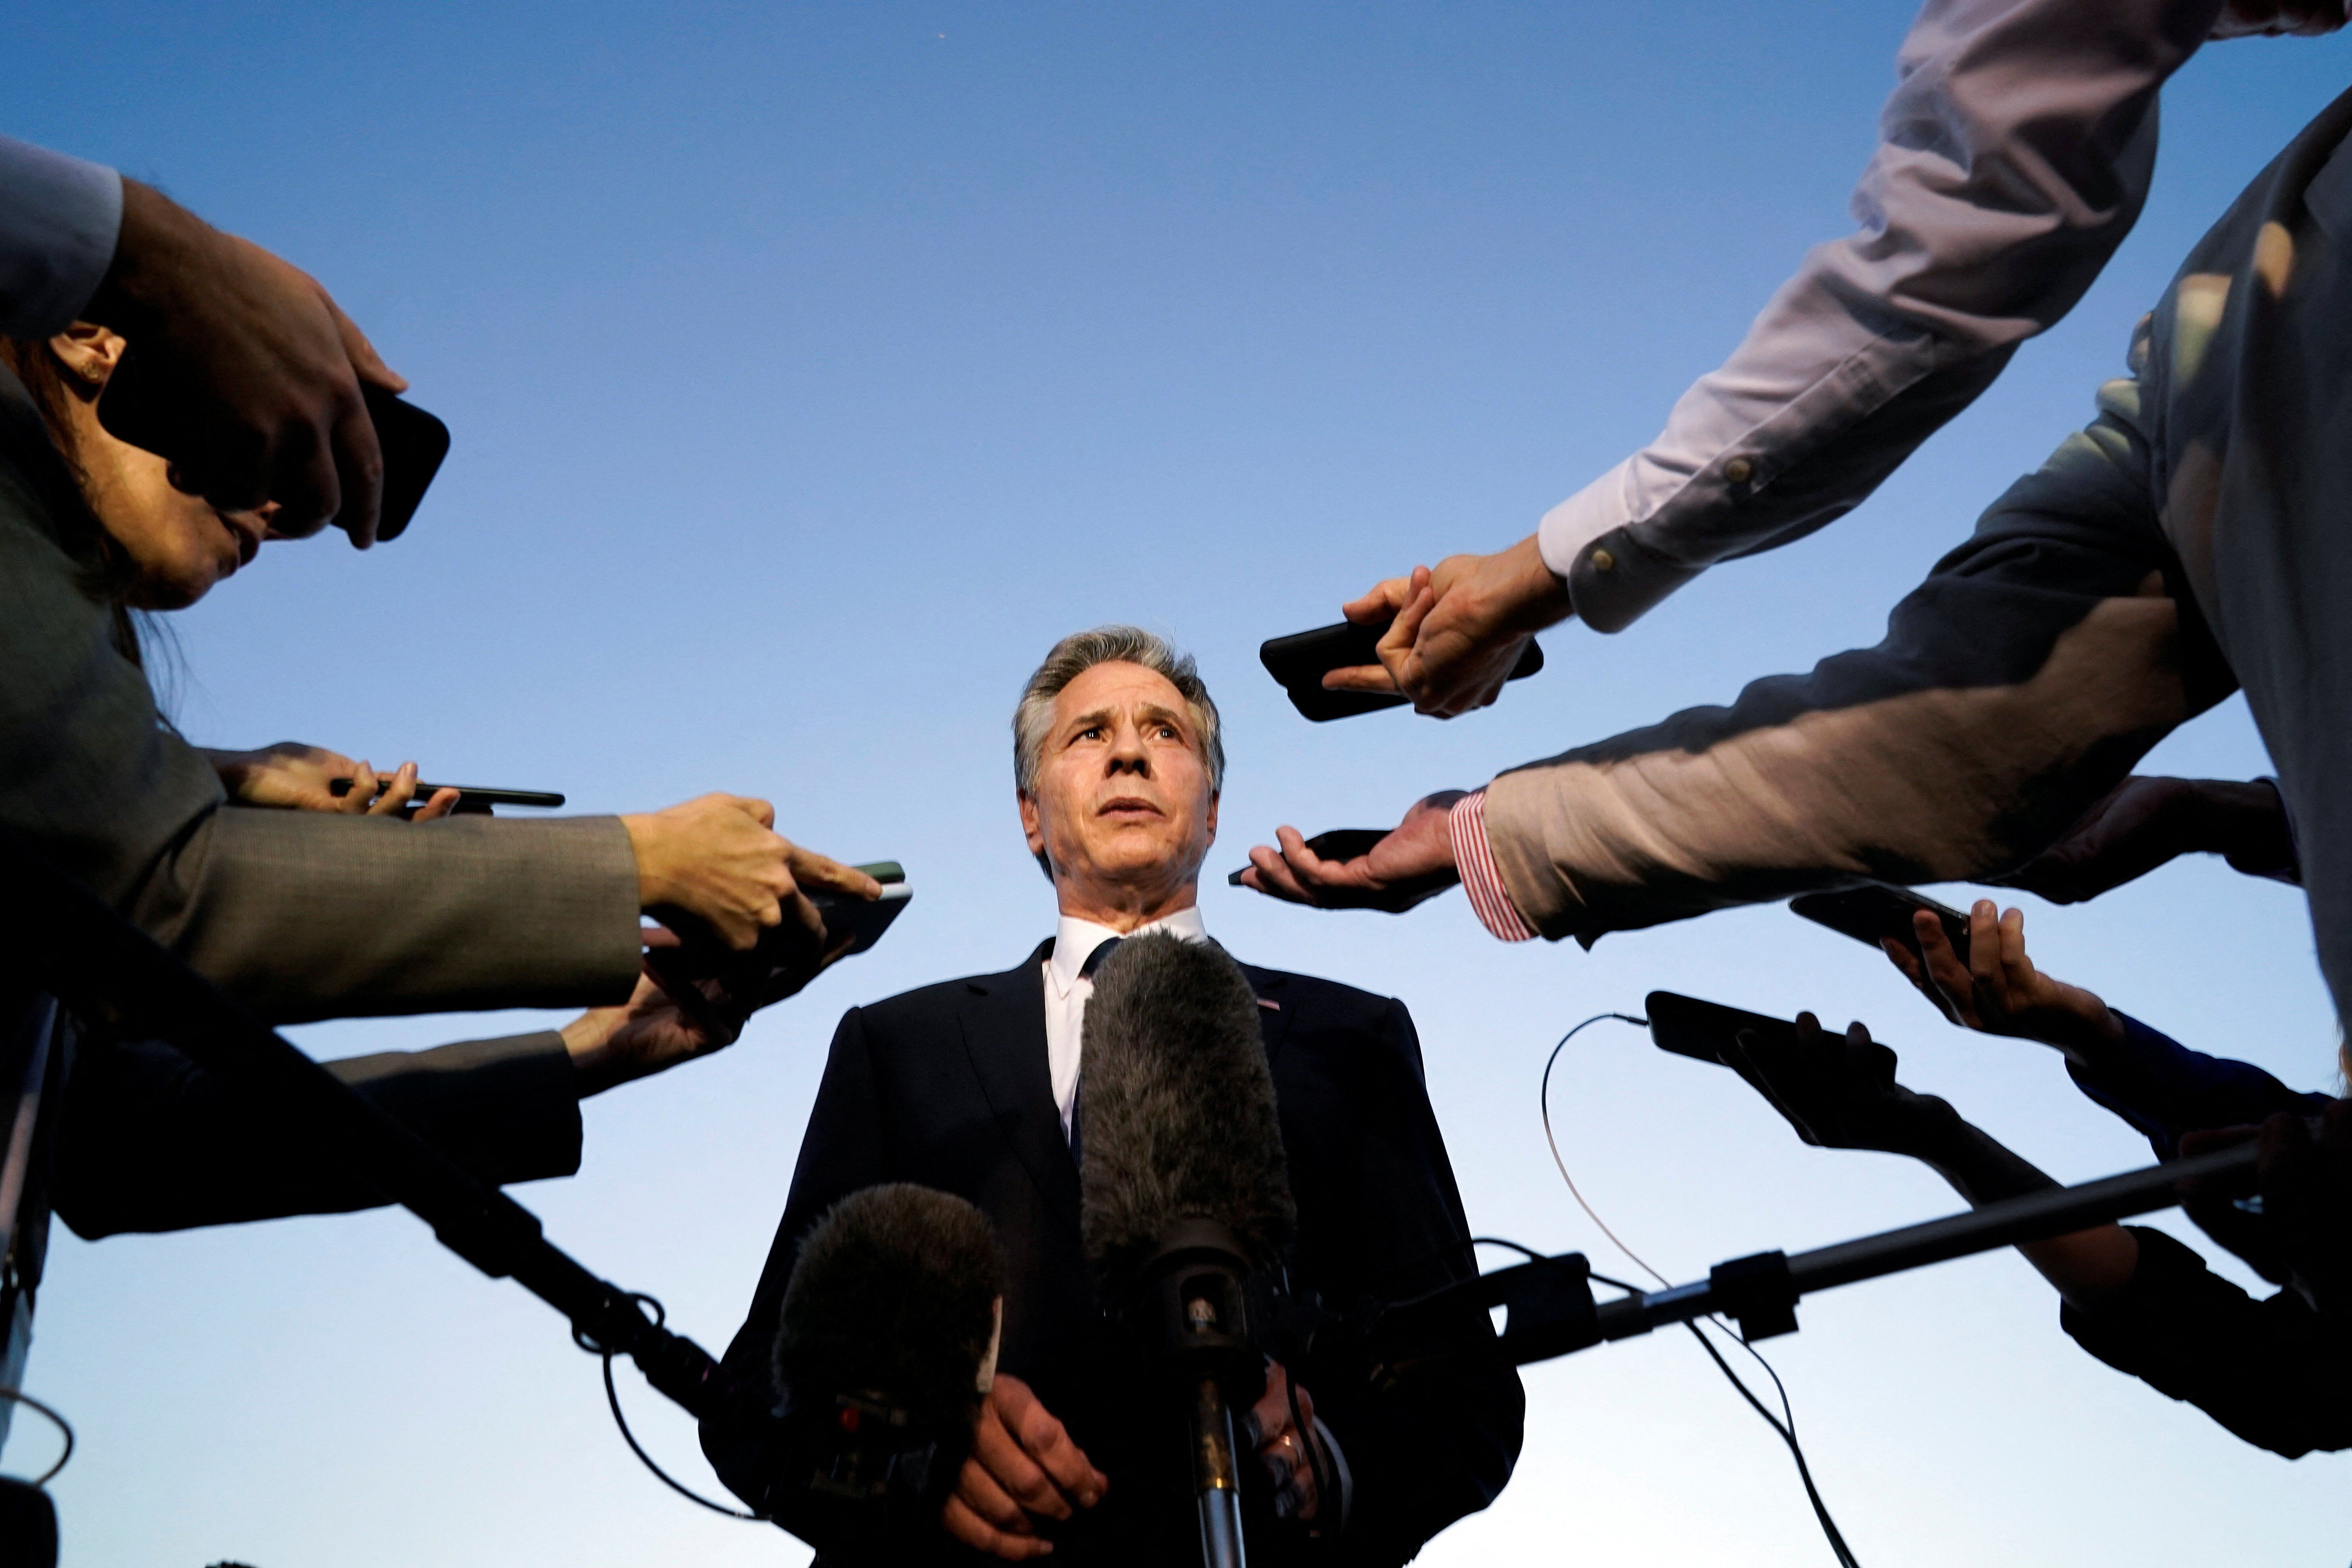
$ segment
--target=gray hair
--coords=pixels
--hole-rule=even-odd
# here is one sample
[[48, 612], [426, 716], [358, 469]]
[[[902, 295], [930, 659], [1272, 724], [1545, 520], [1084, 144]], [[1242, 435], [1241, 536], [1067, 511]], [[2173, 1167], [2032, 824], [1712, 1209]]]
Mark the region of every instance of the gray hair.
[[1025, 685], [1013, 720], [1016, 784], [1023, 795], [1033, 795], [1044, 749], [1052, 728], [1054, 705], [1060, 693], [1083, 672], [1098, 665], [1114, 662], [1133, 663], [1165, 677], [1184, 699], [1198, 731], [1213, 793], [1221, 791], [1225, 762], [1219, 713], [1190, 656], [1179, 653], [1166, 639], [1131, 626], [1110, 625], [1067, 636], [1054, 647]]

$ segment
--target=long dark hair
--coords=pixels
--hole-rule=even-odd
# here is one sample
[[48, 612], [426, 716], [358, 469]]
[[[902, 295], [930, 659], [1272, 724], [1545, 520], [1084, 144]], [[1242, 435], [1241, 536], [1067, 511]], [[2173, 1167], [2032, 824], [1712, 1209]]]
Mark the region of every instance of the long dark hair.
[[0, 337], [0, 363], [12, 369], [30, 397], [48, 437], [47, 452], [20, 452], [23, 470], [56, 520], [58, 544], [80, 565], [79, 585], [88, 595], [110, 610], [114, 647], [133, 665], [144, 668], [141, 633], [147, 617], [134, 615], [129, 601], [137, 581], [136, 567], [128, 552], [103, 526], [88, 499], [88, 475], [78, 453], [62, 365], [45, 340]]

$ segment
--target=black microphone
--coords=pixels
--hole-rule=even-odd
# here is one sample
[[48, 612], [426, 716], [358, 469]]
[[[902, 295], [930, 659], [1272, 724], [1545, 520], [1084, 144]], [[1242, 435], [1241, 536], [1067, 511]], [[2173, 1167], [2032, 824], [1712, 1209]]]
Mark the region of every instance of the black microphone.
[[782, 1437], [758, 1510], [826, 1555], [855, 1561], [895, 1560], [937, 1544], [939, 1516], [969, 1449], [982, 1402], [993, 1379], [1006, 1273], [1005, 1260], [986, 1215], [962, 1198], [919, 1185], [895, 1184], [866, 1188], [837, 1203], [806, 1234], [782, 1298], [772, 1366], [783, 1396]]
[[1281, 1263], [1297, 1222], [1254, 992], [1237, 964], [1219, 948], [1158, 932], [1127, 940], [1101, 966], [1084, 1017], [1079, 1089], [1084, 1121], [1081, 1235], [1108, 1308], [1145, 1339], [1156, 1367], [1188, 1422], [1204, 1562], [1213, 1568], [1244, 1568], [1233, 1410], [1252, 1405], [1265, 1390], [1265, 1360], [1253, 1342], [1245, 1280]]

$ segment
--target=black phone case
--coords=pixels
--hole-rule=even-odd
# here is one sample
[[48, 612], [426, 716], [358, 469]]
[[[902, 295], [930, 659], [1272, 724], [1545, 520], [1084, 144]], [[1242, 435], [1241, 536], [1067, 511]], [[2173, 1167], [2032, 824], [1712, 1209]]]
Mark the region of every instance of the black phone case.
[[1766, 1038], [1794, 1037], [1794, 1025], [1790, 1022], [1661, 990], [1649, 994], [1644, 1004], [1654, 1044], [1661, 1049], [1718, 1066], [1731, 1066], [1727, 1054], [1740, 1031], [1752, 1031]]
[[853, 955], [870, 951], [911, 900], [911, 893], [902, 898], [869, 900], [858, 898], [819, 893], [811, 895], [811, 902], [817, 908], [831, 937], [848, 935], [852, 940], [846, 953]]
[[[1322, 858], [1346, 860], [1361, 857], [1393, 829], [1352, 829], [1343, 828], [1326, 831], [1305, 840], [1307, 847]], [[1244, 885], [1241, 879], [1248, 867], [1229, 873], [1228, 885], [1239, 887]]]
[[[1321, 722], [1406, 705], [1408, 700], [1398, 694], [1327, 690], [1319, 681], [1331, 669], [1379, 663], [1376, 646], [1391, 623], [1364, 624], [1346, 622], [1272, 639], [1261, 646], [1261, 663], [1283, 688], [1297, 710], [1311, 721]], [[1540, 646], [1532, 640], [1508, 679], [1520, 680], [1539, 671], [1545, 662]]]
[[395, 539], [408, 526], [449, 450], [452, 437], [440, 418], [384, 389], [363, 383], [362, 395], [375, 429], [383, 460], [383, 490], [377, 538], [381, 542]]
[[1882, 883], [1838, 891], [1801, 895], [1789, 902], [1791, 912], [1875, 948], [1884, 938], [1897, 941], [1919, 957], [1919, 947], [1911, 915], [1923, 908], [1936, 914], [1961, 962], [1967, 963], [1969, 952], [1969, 918], [1965, 913], [1906, 889]]

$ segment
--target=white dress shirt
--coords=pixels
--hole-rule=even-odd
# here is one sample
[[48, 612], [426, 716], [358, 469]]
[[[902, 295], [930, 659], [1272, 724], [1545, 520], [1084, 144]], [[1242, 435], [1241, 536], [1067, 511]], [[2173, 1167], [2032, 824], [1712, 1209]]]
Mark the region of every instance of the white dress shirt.
[[1164, 931], [1193, 942], [1208, 941], [1203, 920], [1196, 905], [1123, 933], [1096, 922], [1067, 916], [1060, 918], [1053, 952], [1043, 964], [1047, 1043], [1051, 1085], [1065, 1134], [1069, 1133], [1075, 1092], [1080, 1068], [1084, 1009], [1094, 990], [1094, 982], [1079, 974], [1087, 958], [1104, 942], [1121, 936]]
[[[1718, 560], [1782, 545], [1842, 516], [1995, 378], [2019, 343], [2054, 324], [2081, 297], [2132, 227], [2147, 195], [2157, 146], [2158, 88], [2213, 33], [2268, 30], [2214, 0], [1927, 0], [1899, 51], [1897, 86], [1880, 116], [1880, 143], [1851, 200], [1858, 232], [1816, 247], [1767, 305], [1728, 362], [1683, 394], [1655, 441], [1546, 514], [1538, 531], [1544, 561], [1567, 582], [1579, 616], [1603, 632], [1620, 629]], [[2342, 6], [2297, 19], [2314, 32], [2342, 24]]]

